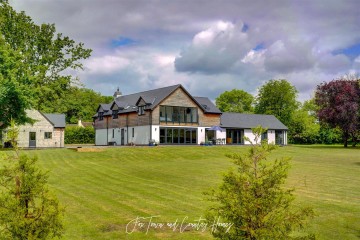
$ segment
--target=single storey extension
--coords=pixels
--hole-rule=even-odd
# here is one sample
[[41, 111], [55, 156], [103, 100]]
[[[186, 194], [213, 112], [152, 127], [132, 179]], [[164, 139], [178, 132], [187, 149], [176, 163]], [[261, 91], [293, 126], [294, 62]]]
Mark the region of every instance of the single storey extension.
[[218, 144], [250, 144], [244, 138], [244, 136], [253, 139], [251, 129], [259, 125], [268, 128], [267, 133], [263, 134], [262, 139], [268, 139], [269, 143], [287, 145], [287, 127], [280, 122], [277, 118], [271, 115], [244, 114], [232, 113], [223, 113], [206, 97], [196, 97], [191, 95], [181, 84], [127, 95], [122, 95], [119, 89], [114, 93], [114, 100], [110, 103], [104, 104], [100, 104], [95, 115], [93, 117], [95, 132], [95, 145], [125, 145], [130, 144], [143, 145], [147, 145], [151, 142], [157, 142], [161, 144], [201, 144], [212, 140]]
[[[27, 124], [19, 126], [18, 125], [19, 133], [18, 147], [23, 148], [38, 148], [36, 147], [44, 148], [48, 147], [55, 148], [59, 148], [64, 147], [65, 116], [64, 114], [44, 114], [39, 111], [35, 110], [26, 110], [27, 116], [32, 119], [35, 120], [34, 124]], [[3, 134], [2, 143], [5, 144], [4, 140], [6, 136], [7, 129], [4, 129]]]

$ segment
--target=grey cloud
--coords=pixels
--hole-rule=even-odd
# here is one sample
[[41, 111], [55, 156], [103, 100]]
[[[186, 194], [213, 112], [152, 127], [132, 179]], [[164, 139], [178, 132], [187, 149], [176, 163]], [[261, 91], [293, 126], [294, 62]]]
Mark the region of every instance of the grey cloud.
[[337, 73], [345, 71], [351, 67], [351, 62], [349, 58], [342, 54], [335, 55], [327, 54], [319, 59], [318, 64], [317, 66], [323, 71], [327, 72], [328, 73], [337, 74]]
[[[135, 63], [112, 73], [100, 75], [96, 73], [82, 73], [78, 74], [88, 87], [101, 91], [105, 94], [113, 94], [109, 89], [117, 86], [119, 81], [130, 92], [135, 92], [144, 88], [158, 87], [179, 82], [201, 94], [213, 96], [222, 90], [241, 87], [253, 93], [261, 82], [283, 74], [300, 88], [304, 97], [311, 87], [310, 80], [306, 84], [300, 81], [304, 73], [310, 79], [326, 81], [347, 70], [348, 66], [345, 60], [338, 57], [328, 59], [324, 56], [336, 50], [346, 48], [360, 42], [359, 5], [358, 0], [339, 1], [335, 0], [312, 0], [296, 1], [280, 0], [265, 4], [263, 0], [244, 1], [232, 0], [183, 0], [179, 1], [153, 0], [76, 0], [58, 0], [54, 1], [38, 0], [9, 0], [17, 10], [24, 10], [38, 23], [46, 22], [55, 24], [58, 31], [63, 33], [93, 49], [93, 56], [114, 55], [119, 56], [111, 46], [111, 41], [120, 37], [134, 39], [137, 46], [146, 46], [148, 54], [167, 51], [178, 54], [174, 70], [168, 69], [164, 71], [157, 63], [141, 62], [144, 55], [143, 49], [132, 46], [119, 47], [120, 52], [128, 48], [136, 48], [131, 58]], [[193, 46], [191, 42], [195, 35], [211, 27], [218, 21], [230, 22], [239, 25], [235, 33], [241, 34], [240, 23], [245, 22], [249, 27], [244, 39], [233, 37], [221, 37], [208, 46], [201, 48]], [[240, 60], [259, 43], [264, 43], [264, 53], [256, 63], [244, 63]], [[277, 41], [284, 42], [284, 50], [276, 52], [270, 47]], [[360, 62], [350, 62], [350, 67], [360, 69]], [[124, 54], [119, 57], [130, 58]]]
[[264, 56], [265, 58], [264, 65], [267, 70], [282, 73], [288, 73], [294, 71], [300, 71], [308, 69], [314, 67], [315, 60], [311, 50], [311, 46], [307, 43], [299, 41], [292, 42], [290, 41], [277, 41], [269, 47]]

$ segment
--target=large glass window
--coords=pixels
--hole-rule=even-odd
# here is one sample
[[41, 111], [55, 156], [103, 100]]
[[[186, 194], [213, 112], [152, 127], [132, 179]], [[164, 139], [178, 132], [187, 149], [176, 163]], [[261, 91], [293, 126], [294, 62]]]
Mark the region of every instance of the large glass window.
[[195, 128], [160, 128], [160, 143], [167, 144], [196, 144], [197, 142], [197, 129]]
[[166, 113], [165, 118], [165, 122], [173, 122], [173, 117], [172, 119], [173, 113], [173, 108], [171, 107], [165, 107], [166, 111], [165, 109]]
[[178, 144], [179, 142], [179, 129], [174, 128], [173, 131], [173, 142], [174, 144]]
[[172, 134], [173, 130], [172, 128], [168, 128], [166, 131], [166, 143], [173, 143], [172, 135], [174, 134]]
[[198, 123], [197, 108], [192, 107], [188, 107], [168, 106], [160, 106], [160, 122], [179, 123]]
[[268, 136], [267, 131], [261, 134], [261, 141], [268, 140]]
[[166, 136], [166, 132], [164, 131], [167, 129], [161, 128], [160, 129], [160, 143], [165, 143]]
[[179, 114], [180, 116], [179, 107], [173, 107], [173, 122], [179, 122], [180, 124], [180, 118]]

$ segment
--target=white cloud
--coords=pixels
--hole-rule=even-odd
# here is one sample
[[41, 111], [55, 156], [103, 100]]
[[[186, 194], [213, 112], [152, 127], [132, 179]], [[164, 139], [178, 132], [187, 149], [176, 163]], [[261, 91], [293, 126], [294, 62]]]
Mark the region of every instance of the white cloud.
[[92, 74], [110, 74], [127, 67], [130, 65], [130, 61], [124, 57], [116, 56], [104, 55], [106, 56], [96, 57], [91, 58], [84, 64], [85, 66], [85, 70], [90, 72]]

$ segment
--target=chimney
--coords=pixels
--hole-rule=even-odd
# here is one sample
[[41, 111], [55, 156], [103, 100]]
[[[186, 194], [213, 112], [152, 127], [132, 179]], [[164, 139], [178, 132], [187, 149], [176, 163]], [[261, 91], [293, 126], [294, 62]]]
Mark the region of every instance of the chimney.
[[114, 101], [115, 100], [120, 97], [122, 96], [122, 94], [119, 90], [119, 87], [118, 87], [116, 92], [115, 92], [113, 96], [114, 97]]

